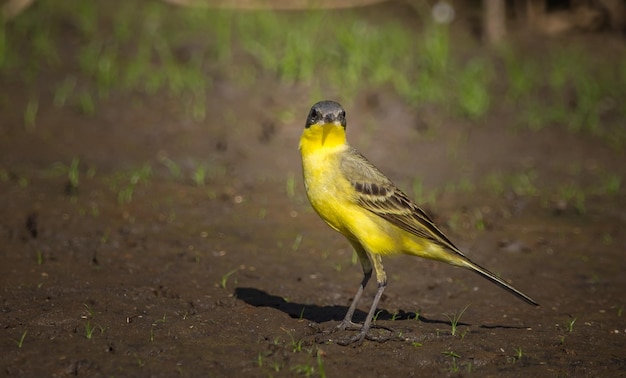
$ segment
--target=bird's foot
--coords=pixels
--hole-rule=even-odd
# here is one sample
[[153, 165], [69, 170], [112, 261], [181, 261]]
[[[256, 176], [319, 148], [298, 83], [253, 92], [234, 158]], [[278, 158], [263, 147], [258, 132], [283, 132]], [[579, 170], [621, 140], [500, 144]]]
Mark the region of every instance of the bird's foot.
[[[328, 332], [331, 333], [346, 330], [363, 330], [363, 324], [355, 323], [349, 320], [344, 320], [335, 327]], [[383, 329], [391, 332], [395, 331], [391, 328], [380, 325], [374, 324], [370, 326], [370, 329]]]
[[[399, 340], [394, 329], [380, 325], [373, 325], [368, 329], [364, 329], [363, 325], [354, 323], [350, 321], [344, 321], [334, 328], [334, 331], [347, 330], [359, 330], [360, 332], [354, 336], [336, 340], [337, 344], [344, 346], [353, 344], [355, 346], [361, 345], [364, 340], [379, 342], [384, 342], [392, 340]], [[372, 330], [382, 330], [387, 331], [385, 336], [380, 332], [372, 332]]]
[[360, 330], [364, 327], [362, 326], [364, 325], [355, 323], [350, 320], [348, 320], [344, 319], [341, 323], [336, 326], [331, 332], [341, 331], [346, 330]]
[[338, 345], [346, 346], [351, 345], [355, 346], [360, 346], [364, 340], [372, 341], [382, 343], [389, 341], [400, 341], [405, 340], [399, 336], [392, 330], [386, 327], [374, 327], [377, 328], [384, 329], [391, 332], [386, 335], [377, 334], [373, 334], [369, 332], [365, 332], [361, 331], [356, 336], [340, 339], [336, 341]]
[[[320, 343], [335, 342], [340, 345], [344, 346], [351, 345], [358, 346], [365, 340], [380, 342], [380, 343], [393, 340], [405, 340], [393, 329], [382, 325], [374, 324], [367, 328], [369, 329], [364, 329], [363, 324], [355, 323], [345, 319], [334, 327], [321, 331], [318, 330], [318, 335], [315, 342]], [[329, 335], [343, 331], [358, 331], [358, 333], [352, 337], [338, 338], [329, 337]]]

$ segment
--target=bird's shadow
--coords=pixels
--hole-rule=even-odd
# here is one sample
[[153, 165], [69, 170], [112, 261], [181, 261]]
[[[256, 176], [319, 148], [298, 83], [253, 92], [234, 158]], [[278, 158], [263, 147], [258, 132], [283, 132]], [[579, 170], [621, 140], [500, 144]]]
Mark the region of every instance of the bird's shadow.
[[[320, 306], [312, 304], [305, 304], [286, 301], [283, 297], [269, 294], [261, 290], [254, 288], [240, 287], [235, 289], [235, 297], [250, 305], [257, 307], [267, 307], [274, 308], [285, 313], [293, 318], [304, 319], [317, 323], [322, 323], [330, 321], [342, 321], [349, 307], [336, 305], [330, 306]], [[396, 313], [390, 313], [388, 310], [380, 309], [377, 315], [377, 320], [414, 320], [417, 318], [422, 322], [427, 323], [451, 325], [449, 320], [430, 319], [414, 312], [407, 312], [401, 309]], [[354, 314], [353, 319], [356, 322], [363, 322], [367, 314], [363, 311], [357, 309]], [[465, 323], [460, 322], [456, 325], [470, 325]]]
[[[293, 318], [300, 319], [305, 319], [317, 323], [322, 323], [330, 321], [342, 321], [349, 307], [336, 305], [330, 306], [320, 306], [312, 304], [304, 304], [285, 300], [284, 297], [269, 294], [259, 289], [246, 287], [239, 287], [235, 289], [235, 297], [250, 305], [257, 307], [267, 307], [274, 308], [285, 313]], [[446, 316], [446, 319], [433, 319], [425, 317], [421, 314], [400, 310], [396, 313], [392, 313], [384, 309], [380, 309], [376, 317], [377, 320], [417, 320], [429, 324], [438, 324], [452, 326], [453, 319]], [[482, 324], [477, 327], [487, 329], [524, 329], [524, 326], [516, 326], [497, 324]], [[363, 322], [367, 315], [365, 312], [357, 309], [354, 314], [353, 321], [358, 322]], [[471, 326], [470, 323], [458, 321], [454, 326]]]

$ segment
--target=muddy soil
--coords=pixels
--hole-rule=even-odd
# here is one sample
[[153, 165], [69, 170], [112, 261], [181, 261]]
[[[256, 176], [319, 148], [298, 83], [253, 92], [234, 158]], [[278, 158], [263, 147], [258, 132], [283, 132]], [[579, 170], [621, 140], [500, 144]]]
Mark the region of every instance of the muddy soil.
[[[24, 128], [23, 109], [29, 98], [19, 83], [8, 82], [12, 95], [0, 112], [0, 283], [0, 374], [4, 376], [390, 376], [626, 376], [625, 250], [626, 199], [623, 187], [617, 194], [587, 196], [584, 212], [564, 199], [543, 195], [563, 181], [588, 184], [603, 170], [625, 176], [624, 153], [595, 138], [558, 128], [532, 132], [502, 127], [513, 120], [494, 115], [481, 122], [449, 121], [426, 134], [415, 126], [421, 117], [391, 94], [377, 93], [378, 108], [371, 108], [371, 94], [364, 94], [347, 107], [349, 139], [407, 192], [418, 175], [426, 189], [441, 188], [463, 175], [479, 182], [489, 172], [514, 173], [531, 168], [542, 181], [540, 194], [519, 196], [509, 189], [498, 195], [477, 185], [474, 190], [438, 191], [434, 203], [424, 206], [451, 239], [475, 261], [493, 270], [539, 302], [541, 307], [531, 307], [472, 273], [438, 263], [403, 256], [384, 259], [389, 281], [372, 334], [388, 337], [386, 342], [366, 341], [360, 346], [340, 346], [337, 341], [354, 335], [354, 331], [328, 332], [341, 320], [363, 274], [347, 242], [319, 220], [308, 205], [302, 188], [297, 143], [310, 103], [303, 90], [268, 82], [255, 91], [223, 81], [215, 84], [205, 122], [190, 121], [168, 97], [133, 98], [125, 94], [102, 102], [93, 117], [41, 101], [35, 128]], [[197, 185], [191, 178], [198, 161], [211, 167], [205, 185]], [[355, 320], [363, 321], [375, 288], [371, 285], [364, 296]], [[66, 168], [78, 157], [79, 185], [70, 184]], [[275, 114], [286, 106], [298, 115], [297, 121], [284, 123]], [[132, 181], [147, 164], [152, 168], [149, 177]], [[175, 173], [170, 162], [175, 162], [182, 173]]]

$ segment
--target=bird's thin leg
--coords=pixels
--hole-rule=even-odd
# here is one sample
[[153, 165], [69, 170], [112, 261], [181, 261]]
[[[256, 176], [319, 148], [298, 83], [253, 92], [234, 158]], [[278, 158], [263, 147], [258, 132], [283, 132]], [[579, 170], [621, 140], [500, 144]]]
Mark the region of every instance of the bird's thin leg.
[[378, 284], [378, 288], [375, 296], [365, 321], [358, 335], [357, 335], [350, 340], [350, 342], [362, 342], [365, 337], [366, 337], [369, 330], [379, 302], [381, 298], [387, 283], [386, 273], [385, 272], [382, 263], [382, 261], [379, 255], [370, 255], [371, 261], [373, 263], [373, 267], [375, 271]]
[[354, 297], [350, 306], [342, 322], [337, 326], [338, 330], [343, 330], [350, 326], [357, 326], [352, 322], [352, 318], [354, 314], [357, 305], [367, 284], [370, 279], [372, 274], [371, 267], [370, 270], [364, 272], [364, 276], [359, 287], [357, 292]]
[[359, 334], [355, 337], [353, 341], [362, 341], [366, 336], [371, 326], [372, 320], [377, 308], [378, 304], [386, 286], [386, 282], [378, 283], [378, 289], [364, 324], [363, 325]]
[[372, 275], [373, 268], [372, 263], [368, 254], [362, 246], [356, 241], [350, 241], [361, 263], [364, 275], [359, 287], [343, 320], [337, 327], [337, 330], [343, 330], [350, 326], [359, 327], [351, 321], [359, 301], [366, 286]]

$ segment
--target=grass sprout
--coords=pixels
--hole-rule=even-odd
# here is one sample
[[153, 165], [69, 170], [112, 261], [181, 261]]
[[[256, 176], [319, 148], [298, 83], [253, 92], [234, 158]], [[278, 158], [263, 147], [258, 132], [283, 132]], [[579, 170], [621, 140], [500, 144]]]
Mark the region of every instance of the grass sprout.
[[84, 334], [86, 339], [92, 340], [91, 339], [93, 338], [95, 330], [99, 330], [101, 335], [102, 334], [103, 334], [105, 330], [102, 326], [98, 325], [94, 325], [89, 321], [87, 321], [84, 328], [85, 332]]
[[295, 353], [297, 352], [301, 352], [303, 350], [303, 346], [304, 340], [300, 339], [296, 340], [291, 332], [283, 328], [283, 331], [287, 333], [291, 340], [292, 351]]
[[234, 269], [230, 271], [222, 276], [220, 281], [219, 285], [222, 289], [226, 289], [229, 277], [238, 271], [238, 269]]
[[37, 265], [42, 265], [44, 263], [45, 259], [44, 254], [39, 250], [37, 250], [36, 255], [36, 259]]
[[297, 251], [299, 248], [303, 238], [303, 236], [302, 234], [298, 234], [292, 244], [292, 251]]
[[451, 328], [451, 335], [454, 336], [457, 334], [458, 329], [458, 325], [462, 316], [469, 306], [470, 305], [466, 305], [460, 312], [455, 312], [451, 314], [444, 314], [444, 316], [446, 316], [450, 322]]
[[80, 160], [77, 158], [73, 158], [68, 169], [68, 174], [67, 172], [68, 180], [68, 184], [67, 188], [69, 193], [73, 195], [77, 192], [79, 184], [79, 166]]
[[578, 318], [572, 318], [572, 319], [568, 321], [566, 325], [567, 325], [567, 330], [570, 334], [573, 331], [574, 325], [577, 319]]
[[25, 330], [22, 334], [19, 340], [14, 340], [16, 343], [18, 348], [20, 349], [23, 347], [26, 336], [28, 332], [28, 330]]
[[460, 367], [457, 363], [457, 359], [462, 358], [459, 354], [455, 352], [450, 350], [451, 351], [445, 351], [441, 353], [445, 355], [452, 359], [452, 364], [451, 371], [455, 373], [459, 372], [460, 368]]

